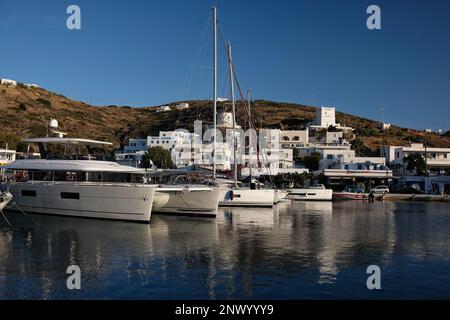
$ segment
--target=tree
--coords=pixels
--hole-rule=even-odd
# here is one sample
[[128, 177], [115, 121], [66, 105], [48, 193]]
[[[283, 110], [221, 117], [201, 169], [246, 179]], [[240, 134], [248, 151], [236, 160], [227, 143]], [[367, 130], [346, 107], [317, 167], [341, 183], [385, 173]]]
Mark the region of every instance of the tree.
[[310, 170], [311, 171], [318, 171], [320, 167], [320, 161], [321, 157], [320, 153], [312, 153], [311, 155], [307, 156], [304, 157], [303, 162], [306, 168]]
[[150, 168], [152, 166], [152, 162], [157, 168], [164, 169], [171, 169], [173, 168], [173, 164], [171, 156], [171, 153], [167, 150], [159, 146], [158, 146], [150, 148], [145, 154], [144, 154], [142, 162], [142, 167], [146, 168]]
[[415, 170], [417, 175], [422, 176], [426, 175], [426, 162], [423, 156], [417, 153], [413, 153], [408, 156], [405, 156], [403, 160], [405, 164], [406, 163], [407, 163], [406, 170], [410, 171], [414, 171]]
[[361, 151], [364, 147], [364, 142], [360, 139], [356, 139], [352, 141], [351, 144], [352, 149], [355, 150], [356, 156], [359, 156], [361, 153]]

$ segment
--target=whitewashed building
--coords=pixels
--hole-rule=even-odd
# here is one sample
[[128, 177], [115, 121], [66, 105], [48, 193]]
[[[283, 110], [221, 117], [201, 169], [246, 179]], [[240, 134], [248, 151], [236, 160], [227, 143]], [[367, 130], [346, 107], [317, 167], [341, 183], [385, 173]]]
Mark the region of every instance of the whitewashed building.
[[433, 174], [445, 174], [450, 172], [450, 148], [431, 148], [419, 143], [414, 143], [407, 147], [401, 146], [386, 146], [383, 153], [385, 156], [386, 160], [393, 169], [396, 174], [401, 175], [415, 175], [415, 172], [410, 172], [406, 170], [407, 164], [405, 161], [405, 157], [414, 154], [419, 154], [425, 159], [428, 170]]
[[14, 150], [4, 149], [0, 149], [0, 179], [0, 181], [2, 177], [1, 176], [2, 175], [4, 174], [4, 170], [2, 167], [7, 165], [15, 161], [16, 159], [16, 151]]
[[180, 110], [190, 109], [189, 108], [189, 104], [187, 103], [181, 103], [177, 105], [176, 105], [175, 109]]
[[156, 113], [165, 112], [171, 111], [171, 110], [170, 106], [166, 106], [168, 105], [164, 106], [161, 106], [157, 108]]
[[17, 85], [17, 81], [9, 79], [0, 79], [0, 84], [3, 85], [14, 87], [18, 86]]
[[353, 128], [342, 125], [338, 123], [336, 123], [336, 109], [333, 107], [319, 107], [321, 108], [316, 108], [316, 119], [314, 124], [310, 125], [310, 129], [315, 130], [320, 130], [329, 128], [331, 126], [336, 127], [336, 128], [344, 131], [345, 132], [353, 132]]
[[40, 88], [40, 86], [36, 84], [24, 84], [26, 87], [31, 88]]

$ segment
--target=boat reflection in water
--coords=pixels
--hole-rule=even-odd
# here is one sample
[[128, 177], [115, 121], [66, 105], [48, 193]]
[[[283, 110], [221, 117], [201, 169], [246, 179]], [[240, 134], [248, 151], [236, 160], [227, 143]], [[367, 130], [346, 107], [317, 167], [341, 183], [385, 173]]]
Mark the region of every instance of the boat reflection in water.
[[[123, 222], [103, 221], [33, 215], [37, 225], [27, 217], [8, 213], [13, 230], [0, 223], [0, 299], [27, 298], [50, 299], [89, 298], [122, 299], [212, 299], [245, 298], [277, 299], [352, 298], [450, 298], [448, 287], [450, 262], [450, 218], [447, 204], [409, 203], [357, 203], [353, 202], [325, 203], [280, 203], [272, 209], [219, 208], [217, 219], [211, 219], [165, 216], [153, 216], [150, 225]], [[380, 266], [382, 273], [382, 290], [377, 292], [366, 290], [367, 267], [374, 264]], [[67, 278], [66, 269], [71, 263], [81, 267], [82, 290], [67, 290], [66, 283]], [[423, 290], [424, 284], [433, 290]]]

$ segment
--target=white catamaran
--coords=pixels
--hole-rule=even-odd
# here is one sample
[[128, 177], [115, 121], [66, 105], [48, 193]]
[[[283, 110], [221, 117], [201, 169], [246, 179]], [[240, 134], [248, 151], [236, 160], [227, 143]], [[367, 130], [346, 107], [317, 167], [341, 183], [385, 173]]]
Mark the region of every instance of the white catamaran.
[[29, 159], [17, 160], [5, 168], [15, 173], [15, 181], [10, 186], [10, 190], [16, 204], [26, 212], [82, 217], [149, 222], [151, 216], [154, 194], [157, 186], [141, 184], [142, 170], [125, 166], [112, 162], [93, 160], [92, 156], [66, 155], [56, 158], [46, 155], [46, 145], [54, 145], [63, 146], [66, 151], [68, 147], [85, 148], [108, 146], [112, 144], [105, 142], [82, 139], [73, 139], [57, 137], [47, 137], [22, 140], [26, 143], [37, 143], [40, 147], [42, 159]]

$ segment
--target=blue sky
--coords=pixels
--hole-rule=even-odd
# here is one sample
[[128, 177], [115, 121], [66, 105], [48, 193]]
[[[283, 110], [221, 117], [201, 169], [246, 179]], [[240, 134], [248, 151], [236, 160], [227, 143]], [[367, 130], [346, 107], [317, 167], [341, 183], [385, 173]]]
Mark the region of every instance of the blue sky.
[[[241, 85], [252, 89], [256, 98], [316, 105], [332, 105], [342, 111], [375, 119], [381, 119], [380, 108], [384, 108], [386, 122], [417, 128], [450, 129], [450, 1], [364, 0], [331, 1], [327, 0], [218, 0], [219, 18], [227, 40], [232, 41], [234, 58]], [[151, 0], [145, 1], [61, 0], [26, 1], [14, 0], [0, 0], [0, 77], [35, 83], [74, 99], [91, 102], [96, 105], [119, 105], [142, 106], [156, 105], [182, 100], [211, 97], [211, 31], [208, 27], [212, 0]], [[366, 28], [366, 9], [371, 3], [381, 6], [382, 30], [371, 31]], [[66, 28], [66, 9], [71, 4], [80, 5], [82, 17], [82, 30], [70, 31]], [[219, 96], [227, 96], [226, 65], [223, 47], [219, 45]]]

